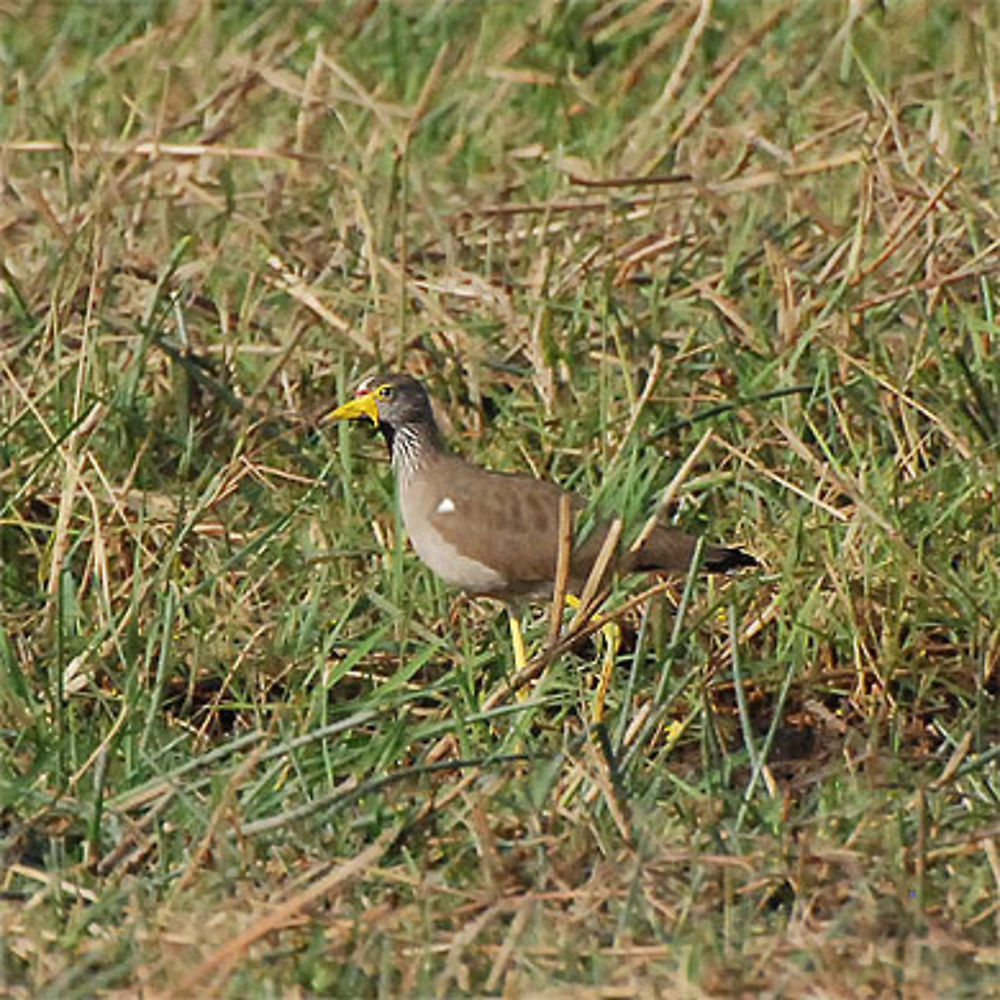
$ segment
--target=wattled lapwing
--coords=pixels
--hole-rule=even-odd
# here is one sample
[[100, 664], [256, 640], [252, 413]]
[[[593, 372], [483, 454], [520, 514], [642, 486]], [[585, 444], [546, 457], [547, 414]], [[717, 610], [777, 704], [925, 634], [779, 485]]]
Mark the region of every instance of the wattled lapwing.
[[[368, 377], [359, 385], [354, 398], [329, 413], [327, 420], [368, 419], [383, 433], [395, 475], [402, 520], [418, 556], [444, 581], [471, 594], [510, 601], [551, 596], [556, 576], [560, 529], [560, 501], [566, 492], [555, 484], [523, 475], [491, 471], [472, 464], [446, 449], [424, 386], [408, 374], [387, 374]], [[609, 566], [613, 573], [688, 571], [698, 539], [674, 528], [657, 526], [636, 551], [621, 551]], [[568, 592], [578, 594], [588, 579], [604, 542], [605, 530], [599, 525], [584, 541], [573, 548], [568, 571]], [[715, 574], [757, 565], [757, 560], [739, 548], [708, 545], [702, 549], [702, 567]], [[580, 498], [570, 495], [571, 512], [576, 513], [586, 505]]]

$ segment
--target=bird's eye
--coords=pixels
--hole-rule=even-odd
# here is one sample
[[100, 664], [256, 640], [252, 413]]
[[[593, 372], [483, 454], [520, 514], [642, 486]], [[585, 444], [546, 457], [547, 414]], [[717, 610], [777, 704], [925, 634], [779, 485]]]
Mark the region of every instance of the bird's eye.
[[393, 389], [391, 385], [387, 384], [379, 386], [375, 394], [378, 399], [383, 400], [390, 400], [393, 394]]

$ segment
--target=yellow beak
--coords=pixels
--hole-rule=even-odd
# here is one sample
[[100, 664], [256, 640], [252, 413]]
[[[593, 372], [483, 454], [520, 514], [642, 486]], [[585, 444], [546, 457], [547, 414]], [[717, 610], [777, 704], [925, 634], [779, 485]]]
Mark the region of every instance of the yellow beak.
[[370, 392], [344, 403], [325, 417], [323, 421], [353, 420], [368, 418], [377, 428], [379, 424], [379, 418], [377, 405], [374, 392]]

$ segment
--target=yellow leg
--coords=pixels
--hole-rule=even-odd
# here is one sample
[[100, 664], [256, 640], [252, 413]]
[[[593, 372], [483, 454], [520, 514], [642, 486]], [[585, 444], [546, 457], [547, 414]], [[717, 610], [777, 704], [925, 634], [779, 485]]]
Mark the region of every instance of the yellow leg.
[[[621, 630], [616, 622], [610, 621], [601, 628], [600, 633], [603, 639], [603, 651], [601, 676], [595, 696], [592, 712], [592, 720], [596, 725], [603, 721], [606, 696], [614, 671], [617, 654], [620, 646]], [[508, 608], [508, 618], [516, 672], [523, 671], [528, 664], [528, 657], [520, 619], [513, 609]], [[579, 600], [575, 595], [566, 594], [566, 605], [576, 610], [581, 606]], [[523, 692], [521, 698], [527, 695]]]
[[601, 677], [594, 699], [594, 705], [592, 711], [592, 720], [595, 725], [599, 724], [603, 721], [606, 695], [613, 675], [621, 638], [621, 630], [616, 622], [608, 622], [601, 628], [604, 650]]
[[[603, 638], [603, 652], [601, 676], [595, 696], [592, 712], [592, 720], [595, 725], [603, 721], [606, 696], [613, 675], [617, 654], [620, 646], [621, 632], [617, 622], [609, 621], [601, 628], [600, 633]], [[566, 605], [575, 610], [580, 608], [580, 600], [573, 594], [566, 594]]]
[[519, 672], [527, 666], [528, 660], [524, 638], [520, 620], [515, 611], [509, 608], [508, 613], [510, 631], [516, 671]]

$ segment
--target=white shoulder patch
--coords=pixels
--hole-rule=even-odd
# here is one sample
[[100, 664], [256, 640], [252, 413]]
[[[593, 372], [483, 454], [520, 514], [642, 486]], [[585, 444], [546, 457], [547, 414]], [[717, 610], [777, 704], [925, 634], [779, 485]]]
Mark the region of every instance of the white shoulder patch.
[[439, 503], [436, 509], [436, 513], [441, 514], [451, 513], [455, 511], [455, 505], [451, 497], [445, 496]]

